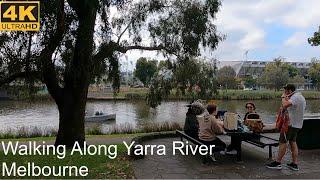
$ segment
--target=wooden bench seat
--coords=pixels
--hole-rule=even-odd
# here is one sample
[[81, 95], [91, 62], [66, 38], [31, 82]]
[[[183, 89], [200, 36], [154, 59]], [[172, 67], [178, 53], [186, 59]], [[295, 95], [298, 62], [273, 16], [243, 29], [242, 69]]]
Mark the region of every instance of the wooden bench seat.
[[256, 134], [256, 137], [248, 137], [244, 139], [243, 140], [243, 141], [254, 145], [261, 148], [265, 148], [267, 145], [269, 148], [269, 158], [272, 158], [272, 147], [277, 147], [279, 145], [279, 141], [275, 139], [265, 136], [264, 136], [260, 134]]
[[[230, 132], [226, 134], [230, 136], [239, 136], [241, 137], [241, 141], [254, 145], [261, 148], [265, 148], [267, 145], [269, 149], [269, 158], [272, 158], [272, 147], [276, 147], [279, 145], [279, 141], [275, 139], [259, 134], [254, 134], [234, 133]], [[181, 139], [182, 142], [184, 138], [189, 141], [196, 145], [204, 145], [203, 143], [198, 140], [191, 137], [184, 132], [185, 131], [176, 130], [176, 133]], [[241, 161], [241, 144], [240, 142], [240, 147], [238, 147], [237, 156], [237, 160], [240, 161]], [[216, 152], [224, 150], [224, 149], [225, 148], [216, 146], [214, 150]]]
[[[190, 141], [191, 142], [196, 145], [205, 145], [205, 144], [198, 140], [186, 134], [184, 131], [176, 130], [176, 135], [177, 133], [178, 137], [179, 135], [182, 142], [184, 137], [185, 139]], [[217, 146], [214, 149], [214, 151], [217, 151], [215, 152], [219, 151], [224, 150], [224, 147]]]
[[[176, 134], [179, 136], [181, 141], [183, 141], [183, 137], [184, 138], [189, 141], [196, 145], [205, 145], [205, 144], [198, 140], [186, 134], [184, 131], [176, 130]], [[213, 149], [214, 152], [217, 152], [225, 150], [225, 148], [220, 146], [215, 146]], [[203, 160], [203, 162], [207, 161], [204, 159], [208, 158], [206, 156]]]
[[238, 146], [236, 149], [237, 151], [237, 160], [240, 161], [241, 161], [241, 144], [242, 141], [248, 143], [256, 146], [261, 148], [265, 148], [267, 145], [269, 149], [269, 158], [272, 158], [272, 147], [276, 147], [279, 145], [279, 141], [275, 139], [259, 134], [255, 133], [249, 133], [231, 132], [227, 132], [227, 135], [232, 136], [240, 137], [238, 138], [241, 142], [237, 143], [237, 147]]

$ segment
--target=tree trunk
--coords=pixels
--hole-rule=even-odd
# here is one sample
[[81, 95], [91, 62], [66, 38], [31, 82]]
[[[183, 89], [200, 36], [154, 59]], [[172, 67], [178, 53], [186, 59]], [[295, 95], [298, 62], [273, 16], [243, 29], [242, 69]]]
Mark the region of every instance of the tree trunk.
[[81, 90], [65, 90], [64, 99], [63, 97], [62, 103], [58, 105], [59, 115], [59, 127], [58, 134], [56, 138], [55, 145], [65, 145], [68, 147], [72, 147], [76, 141], [81, 145], [85, 142], [85, 135], [84, 120], [86, 103], [87, 95], [87, 89], [83, 89]]
[[57, 103], [59, 111], [59, 128], [56, 140], [55, 145], [65, 145], [68, 147], [72, 147], [77, 140], [81, 146], [85, 140], [84, 117], [90, 76], [92, 69], [93, 36], [96, 16], [97, 7], [95, 1], [88, 1], [82, 6], [77, 7], [77, 13], [79, 20], [79, 25], [77, 30], [77, 34], [75, 46], [74, 55], [69, 66], [66, 70], [64, 78], [65, 85], [60, 99]]

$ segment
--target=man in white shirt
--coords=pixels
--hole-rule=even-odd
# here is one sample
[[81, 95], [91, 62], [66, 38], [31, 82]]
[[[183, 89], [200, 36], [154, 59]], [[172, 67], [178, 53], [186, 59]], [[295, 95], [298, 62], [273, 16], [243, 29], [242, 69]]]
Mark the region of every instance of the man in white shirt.
[[303, 118], [305, 110], [306, 104], [305, 99], [300, 92], [296, 92], [296, 87], [292, 84], [287, 84], [284, 88], [284, 95], [282, 98], [282, 107], [288, 110], [289, 116], [289, 125], [287, 133], [280, 133], [278, 158], [277, 156], [277, 160], [268, 164], [267, 163], [267, 167], [271, 169], [282, 169], [281, 162], [286, 152], [287, 148], [287, 142], [289, 142], [291, 150], [292, 156], [292, 162], [286, 165], [291, 169], [298, 171], [299, 169], [297, 164], [298, 152], [298, 147], [296, 141], [297, 135], [303, 124]]

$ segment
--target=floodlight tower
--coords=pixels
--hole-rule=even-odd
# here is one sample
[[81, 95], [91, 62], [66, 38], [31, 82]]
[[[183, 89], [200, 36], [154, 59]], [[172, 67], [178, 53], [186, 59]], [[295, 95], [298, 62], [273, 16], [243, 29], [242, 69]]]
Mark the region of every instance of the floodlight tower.
[[248, 60], [248, 54], [249, 50], [246, 50], [245, 52], [245, 56], [244, 69], [244, 77], [246, 77], [246, 69], [245, 65]]

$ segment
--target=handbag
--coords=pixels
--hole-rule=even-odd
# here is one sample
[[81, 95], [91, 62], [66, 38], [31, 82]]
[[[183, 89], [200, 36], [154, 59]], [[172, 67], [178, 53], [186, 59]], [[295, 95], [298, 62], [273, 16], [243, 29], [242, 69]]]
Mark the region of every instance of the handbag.
[[249, 129], [256, 133], [262, 133], [263, 131], [264, 124], [263, 123], [261, 119], [246, 119], [245, 122]]
[[280, 108], [277, 115], [276, 123], [276, 127], [280, 132], [281, 133], [286, 133], [288, 132], [289, 122], [289, 116], [288, 111], [283, 109], [284, 108]]
[[257, 113], [251, 113], [247, 115], [245, 121], [244, 119], [244, 124], [252, 131], [256, 133], [260, 133], [264, 131], [263, 130], [264, 125], [260, 117]]

